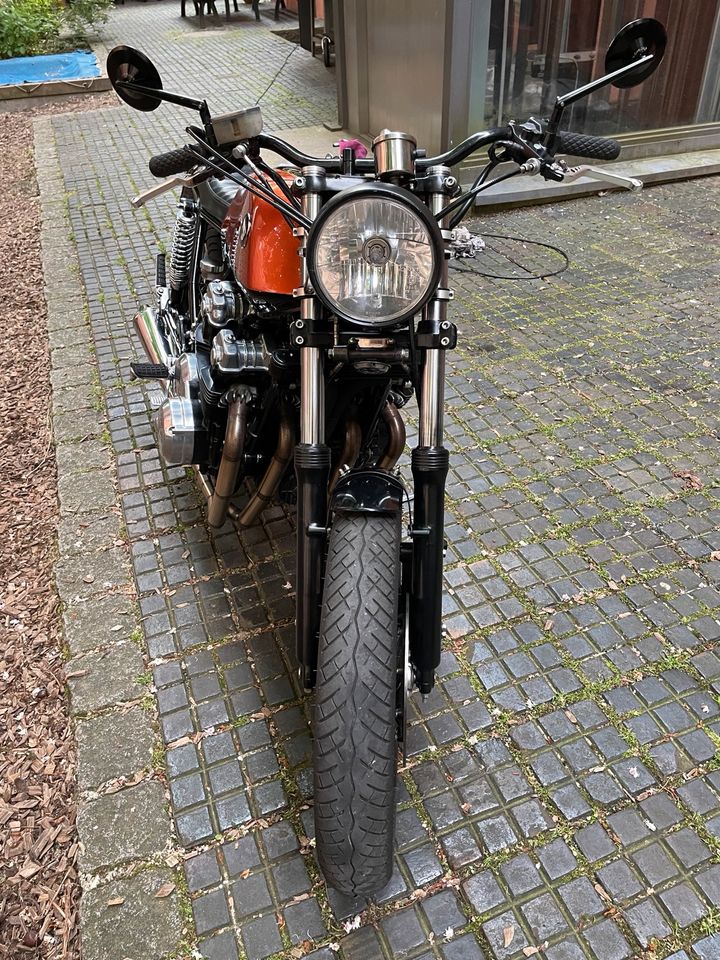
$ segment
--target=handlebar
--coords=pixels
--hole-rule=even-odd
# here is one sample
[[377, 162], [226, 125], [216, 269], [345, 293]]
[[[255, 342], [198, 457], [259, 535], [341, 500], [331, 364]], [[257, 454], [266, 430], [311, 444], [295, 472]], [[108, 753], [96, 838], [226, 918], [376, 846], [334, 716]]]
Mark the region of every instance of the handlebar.
[[[431, 157], [416, 157], [416, 168], [419, 173], [423, 173], [433, 166], [454, 166], [481, 148], [513, 136], [510, 127], [499, 127], [474, 134], [445, 153]], [[620, 152], [620, 144], [615, 140], [563, 131], [559, 131], [555, 138], [555, 152], [601, 160], [615, 160]], [[299, 168], [315, 165], [321, 166], [329, 173], [343, 173], [342, 158], [317, 158], [304, 154], [288, 143], [272, 135], [262, 133], [252, 140], [258, 148], [272, 151]], [[167, 177], [187, 171], [198, 164], [197, 153], [203, 153], [203, 147], [197, 143], [154, 156], [149, 161], [150, 172], [157, 177]], [[375, 169], [374, 157], [354, 159], [353, 166], [358, 173], [372, 173]]]

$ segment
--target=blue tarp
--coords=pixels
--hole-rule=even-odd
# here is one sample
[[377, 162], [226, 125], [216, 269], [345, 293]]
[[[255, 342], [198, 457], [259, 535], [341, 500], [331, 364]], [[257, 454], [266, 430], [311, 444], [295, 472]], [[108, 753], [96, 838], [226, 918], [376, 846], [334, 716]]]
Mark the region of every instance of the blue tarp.
[[88, 51], [76, 50], [68, 53], [0, 60], [0, 85], [32, 83], [47, 81], [85, 79], [100, 76], [101, 72], [95, 55]]

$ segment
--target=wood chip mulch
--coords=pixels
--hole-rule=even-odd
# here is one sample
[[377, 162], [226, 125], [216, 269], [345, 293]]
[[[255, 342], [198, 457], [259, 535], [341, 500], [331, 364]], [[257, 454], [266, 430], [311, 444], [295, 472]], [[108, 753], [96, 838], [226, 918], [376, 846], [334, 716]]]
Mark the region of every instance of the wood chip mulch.
[[[58, 516], [56, 473], [50, 418], [50, 374], [40, 241], [40, 212], [33, 160], [32, 112], [0, 113], [0, 153], [3, 170], [3, 211], [0, 223], [0, 325], [3, 346], [0, 364], [0, 959], [78, 960], [77, 912], [79, 893], [77, 865], [75, 744], [67, 710], [58, 605], [52, 578]], [[81, 110], [108, 105], [84, 100]], [[59, 109], [78, 109], [66, 101]]]

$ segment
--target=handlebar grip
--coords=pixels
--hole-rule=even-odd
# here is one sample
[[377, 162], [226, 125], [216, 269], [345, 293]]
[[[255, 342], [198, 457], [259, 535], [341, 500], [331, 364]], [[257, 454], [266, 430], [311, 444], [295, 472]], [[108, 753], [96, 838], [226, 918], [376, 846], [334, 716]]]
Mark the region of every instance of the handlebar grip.
[[[190, 148], [184, 147], [151, 157], [149, 161], [149, 169], [152, 175], [159, 178], [165, 178], [191, 169], [199, 163], [196, 154], [203, 151], [199, 144]], [[191, 153], [191, 148], [195, 154]]]
[[617, 141], [608, 138], [596, 137], [565, 131], [559, 131], [557, 137], [557, 148], [555, 152], [586, 158], [609, 161], [618, 158], [622, 147]]

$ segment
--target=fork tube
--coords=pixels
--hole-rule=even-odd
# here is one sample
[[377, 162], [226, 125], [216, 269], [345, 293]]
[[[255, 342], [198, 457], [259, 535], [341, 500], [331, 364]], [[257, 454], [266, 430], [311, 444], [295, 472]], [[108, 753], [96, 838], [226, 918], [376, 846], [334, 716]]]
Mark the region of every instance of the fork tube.
[[[330, 466], [330, 451], [325, 442], [325, 388], [322, 350], [316, 347], [305, 346], [301, 348], [300, 419], [300, 442], [295, 449], [295, 468], [297, 480], [297, 570], [296, 645], [301, 679], [304, 689], [311, 689], [315, 683], [318, 637], [322, 592], [322, 566], [325, 548], [325, 537], [320, 533], [309, 532], [311, 527], [320, 531], [325, 527], [327, 511], [327, 489]], [[317, 313], [315, 298], [307, 297], [301, 301], [301, 317], [304, 331], [312, 330]], [[303, 212], [313, 221], [320, 208], [320, 194], [308, 191], [302, 197]], [[303, 286], [308, 280], [306, 261], [302, 258]], [[303, 175], [314, 173], [315, 169], [304, 168]]]
[[[410, 606], [410, 647], [416, 682], [422, 694], [430, 693], [434, 684], [435, 670], [439, 663], [441, 650], [444, 531], [444, 493], [449, 460], [448, 451], [443, 445], [445, 350], [442, 346], [426, 348], [422, 359], [420, 402], [419, 445], [412, 451], [412, 470], [414, 482], [413, 569], [413, 582]], [[443, 259], [438, 297], [430, 301], [424, 312], [421, 325], [422, 333], [434, 335], [441, 344], [443, 326], [447, 313], [447, 301], [444, 297], [448, 278], [447, 260]], [[433, 193], [430, 197], [430, 208], [435, 215], [450, 202], [445, 193]], [[434, 167], [427, 172], [443, 177], [449, 175], [448, 168]], [[443, 220], [440, 225], [446, 229], [447, 223]]]

